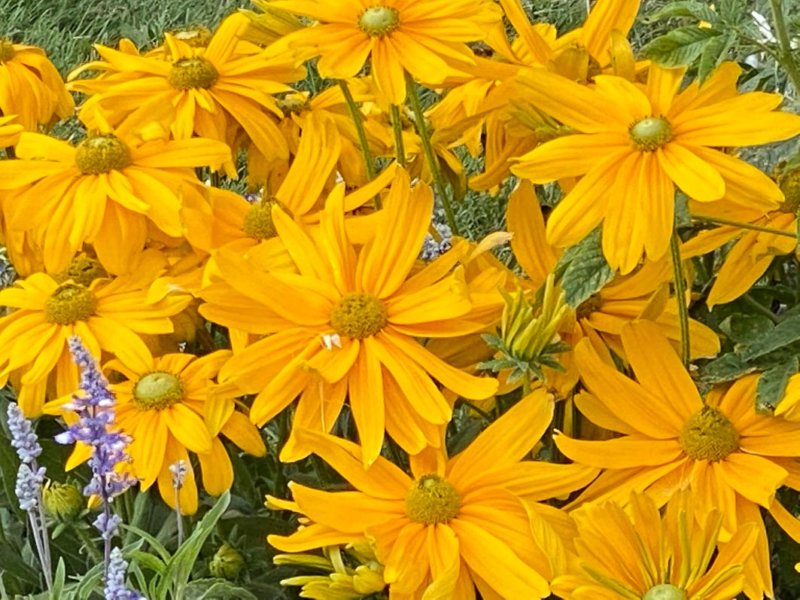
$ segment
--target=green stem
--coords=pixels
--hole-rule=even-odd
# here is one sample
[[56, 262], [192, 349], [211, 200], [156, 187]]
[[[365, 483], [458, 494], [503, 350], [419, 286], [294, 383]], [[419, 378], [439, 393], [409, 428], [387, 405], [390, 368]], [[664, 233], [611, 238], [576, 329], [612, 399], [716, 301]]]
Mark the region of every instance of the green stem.
[[394, 135], [396, 158], [397, 162], [404, 168], [406, 167], [406, 159], [404, 143], [402, 138], [403, 130], [399, 106], [392, 104], [390, 110], [391, 121]]
[[[359, 109], [345, 80], [339, 80], [338, 82], [348, 108], [350, 115], [355, 127], [363, 160], [365, 165], [367, 175], [370, 180], [374, 179], [376, 175], [375, 166], [369, 148], [367, 136], [363, 121], [363, 116]], [[375, 199], [376, 207], [381, 209], [381, 202], [379, 196], [376, 195]]]
[[780, 322], [780, 318], [767, 308], [754, 299], [749, 294], [745, 294], [742, 298], [748, 305], [764, 316], [768, 318], [774, 323], [776, 324]]
[[681, 262], [680, 247], [681, 240], [676, 230], [673, 230], [670, 247], [674, 282], [680, 330], [680, 339], [681, 357], [684, 364], [688, 369], [690, 360], [689, 317], [686, 301], [686, 291], [685, 280]]
[[773, 17], [776, 35], [780, 49], [780, 62], [785, 69], [795, 89], [795, 93], [800, 94], [800, 68], [794, 59], [793, 52], [784, 16], [783, 8], [781, 0], [770, 0], [770, 4]]
[[738, 228], [768, 233], [779, 236], [793, 238], [797, 238], [796, 234], [789, 232], [772, 228], [716, 217], [705, 216], [701, 215], [693, 215], [694, 220], [706, 222], [714, 224], [733, 226]]
[[425, 119], [415, 82], [408, 72], [406, 72], [406, 86], [415, 117], [417, 131], [420, 137], [427, 163], [432, 174], [437, 192], [441, 199], [449, 226], [453, 235], [460, 235], [456, 222], [455, 216], [445, 182], [431, 143], [429, 131]]
[[103, 554], [99, 551], [91, 537], [85, 529], [76, 524], [72, 524], [72, 528], [73, 530], [86, 548], [93, 561], [99, 564], [103, 561]]

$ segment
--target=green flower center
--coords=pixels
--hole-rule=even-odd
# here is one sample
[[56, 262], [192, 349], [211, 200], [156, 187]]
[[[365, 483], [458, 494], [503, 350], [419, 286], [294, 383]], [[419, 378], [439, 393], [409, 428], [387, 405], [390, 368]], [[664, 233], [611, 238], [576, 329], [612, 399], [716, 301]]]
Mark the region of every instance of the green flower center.
[[88, 286], [96, 279], [109, 276], [107, 272], [100, 262], [96, 259], [89, 256], [85, 253], [79, 253], [72, 261], [66, 270], [53, 277], [59, 282], [71, 280], [75, 283], [85, 286]]
[[175, 39], [185, 43], [192, 47], [206, 47], [211, 39], [212, 35], [211, 31], [207, 27], [200, 25], [193, 25], [180, 28], [172, 31], [171, 34]]
[[276, 230], [274, 226], [272, 215], [272, 208], [275, 202], [269, 201], [253, 204], [245, 215], [242, 228], [243, 232], [249, 237], [258, 240], [268, 239], [276, 236]]
[[12, 42], [4, 39], [0, 39], [0, 62], [5, 62], [13, 59], [16, 53]]
[[167, 77], [168, 83], [174, 88], [182, 90], [197, 89], [195, 88], [207, 89], [213, 86], [219, 78], [219, 73], [212, 63], [204, 58], [200, 57], [179, 59], [173, 64]]
[[629, 135], [634, 144], [639, 150], [647, 152], [654, 151], [668, 143], [672, 138], [672, 128], [670, 123], [664, 117], [648, 117], [640, 120], [631, 125], [629, 129]]
[[281, 111], [287, 114], [290, 113], [298, 114], [305, 110], [308, 105], [308, 99], [303, 94], [295, 93], [291, 93], [277, 99], [276, 102]]
[[85, 286], [73, 283], [66, 283], [59, 286], [45, 303], [44, 312], [48, 322], [61, 325], [71, 325], [78, 321], [85, 321], [94, 314], [96, 307], [96, 299], [93, 293]]
[[796, 214], [800, 205], [800, 166], [781, 174], [778, 180], [778, 184], [784, 195], [784, 200], [779, 209], [784, 213]]
[[359, 28], [371, 37], [383, 37], [387, 35], [397, 28], [400, 24], [399, 13], [395, 8], [383, 6], [377, 6], [366, 9], [361, 15], [358, 22]]
[[181, 401], [184, 393], [182, 384], [179, 378], [171, 373], [160, 371], [155, 371], [141, 377], [136, 383], [133, 389], [134, 402], [141, 408], [147, 410], [161, 410], [169, 407]]
[[95, 175], [123, 169], [132, 163], [128, 147], [114, 135], [109, 134], [103, 135], [91, 136], [81, 142], [76, 148], [75, 159], [76, 166], [85, 175]]
[[334, 308], [331, 314], [330, 323], [335, 332], [342, 336], [346, 336], [352, 338], [361, 339], [375, 335], [383, 329], [388, 321], [388, 311], [384, 304], [377, 298], [369, 294], [359, 293], [345, 295]]
[[719, 461], [739, 449], [739, 435], [733, 424], [719, 409], [705, 405], [701, 410], [693, 415], [685, 424], [679, 436], [679, 442], [686, 455], [696, 460]]
[[51, 482], [43, 487], [42, 494], [44, 507], [47, 513], [62, 521], [69, 521], [77, 517], [83, 508], [84, 504], [84, 498], [82, 493], [75, 485], [68, 483]]
[[687, 600], [688, 597], [685, 591], [671, 584], [659, 584], [650, 589], [642, 598], [642, 600]]
[[406, 514], [413, 521], [427, 525], [432, 525], [446, 522], [458, 515], [461, 503], [461, 497], [453, 485], [436, 474], [426, 474], [414, 482], [406, 497]]

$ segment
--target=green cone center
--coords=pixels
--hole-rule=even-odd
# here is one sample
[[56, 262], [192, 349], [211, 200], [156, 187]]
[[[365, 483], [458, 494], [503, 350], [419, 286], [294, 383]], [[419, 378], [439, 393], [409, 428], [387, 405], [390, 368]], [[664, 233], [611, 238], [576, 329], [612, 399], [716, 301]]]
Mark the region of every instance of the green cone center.
[[128, 147], [114, 135], [107, 134], [88, 137], [77, 146], [75, 156], [76, 167], [85, 175], [95, 175], [123, 169], [132, 163]]
[[14, 58], [16, 52], [14, 48], [13, 43], [9, 41], [4, 39], [0, 39], [0, 62], [4, 62], [9, 61]]
[[134, 386], [133, 391], [134, 401], [140, 408], [160, 410], [167, 408], [183, 400], [183, 387], [179, 378], [171, 373], [160, 371], [155, 371], [141, 377]]
[[778, 179], [779, 186], [784, 195], [784, 200], [780, 206], [782, 212], [793, 214], [797, 214], [800, 204], [800, 166], [782, 174]]
[[427, 525], [432, 525], [446, 522], [458, 515], [461, 503], [461, 497], [453, 485], [436, 474], [427, 474], [422, 476], [413, 484], [406, 497], [406, 514], [413, 521]]
[[630, 126], [629, 131], [630, 137], [634, 144], [639, 150], [648, 152], [656, 150], [669, 142], [672, 138], [672, 128], [670, 123], [664, 117], [648, 117], [639, 120]]
[[71, 325], [78, 321], [85, 321], [94, 314], [97, 302], [93, 293], [85, 286], [73, 283], [66, 283], [59, 286], [45, 303], [44, 312], [48, 322], [61, 325]]
[[382, 37], [389, 34], [399, 26], [399, 13], [395, 8], [383, 6], [377, 6], [366, 9], [361, 15], [358, 22], [359, 28], [371, 37]]
[[331, 314], [330, 323], [335, 332], [342, 336], [346, 336], [352, 338], [361, 339], [375, 335], [383, 329], [388, 321], [388, 311], [384, 304], [377, 298], [369, 294], [359, 293], [345, 295], [334, 308]]
[[268, 239], [276, 236], [276, 232], [273, 221], [272, 214], [272, 208], [274, 203], [269, 201], [253, 204], [245, 215], [242, 228], [243, 232], [249, 237], [258, 240]]
[[55, 279], [60, 282], [71, 280], [75, 283], [85, 286], [88, 286], [96, 279], [109, 276], [107, 272], [100, 262], [96, 259], [89, 256], [85, 253], [80, 253], [71, 262], [67, 269], [55, 276]]
[[642, 600], [687, 600], [688, 597], [685, 591], [671, 584], [659, 584], [650, 589], [642, 598]]
[[213, 86], [219, 78], [219, 73], [212, 63], [204, 58], [200, 57], [178, 59], [172, 66], [168, 74], [167, 79], [168, 83], [174, 88], [182, 90], [197, 89], [195, 88], [207, 89]]
[[731, 421], [719, 409], [709, 406], [705, 406], [686, 421], [679, 437], [679, 442], [686, 455], [696, 460], [719, 461], [739, 449], [739, 435]]

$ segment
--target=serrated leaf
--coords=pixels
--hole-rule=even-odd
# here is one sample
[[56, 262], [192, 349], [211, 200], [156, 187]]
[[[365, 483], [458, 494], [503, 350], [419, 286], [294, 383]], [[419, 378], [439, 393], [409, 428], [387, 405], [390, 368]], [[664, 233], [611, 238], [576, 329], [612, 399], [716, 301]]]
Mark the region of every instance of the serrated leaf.
[[713, 29], [694, 26], [676, 28], [666, 34], [655, 39], [648, 43], [643, 50], [644, 55], [660, 65], [671, 67], [692, 64], [702, 53], [706, 44], [721, 34]]
[[568, 249], [562, 257], [565, 265], [561, 279], [560, 284], [565, 296], [565, 300], [571, 307], [576, 307], [596, 293], [614, 277], [614, 272], [608, 264], [603, 254], [600, 233], [598, 228], [578, 244]]
[[223, 580], [217, 579], [203, 579], [194, 581], [188, 584], [185, 591], [185, 600], [258, 600], [258, 598], [246, 589]]
[[750, 365], [745, 361], [737, 353], [728, 353], [708, 363], [701, 369], [700, 376], [701, 381], [707, 384], [713, 384], [725, 382], [733, 380], [747, 373], [757, 370], [756, 366]]
[[708, 41], [702, 49], [698, 66], [698, 79], [700, 83], [704, 82], [726, 57], [728, 51], [735, 40], [735, 34], [729, 31], [722, 35], [718, 36]]
[[682, 1], [670, 2], [661, 8], [652, 12], [642, 20], [646, 23], [651, 23], [665, 18], [680, 17], [691, 17], [713, 23], [720, 17], [717, 13], [709, 8], [708, 4], [694, 0]]
[[746, 344], [751, 343], [760, 337], [766, 336], [774, 329], [775, 325], [770, 319], [762, 315], [741, 314], [737, 313], [724, 320], [720, 325], [720, 329], [732, 340], [738, 344]]
[[800, 340], [800, 316], [795, 316], [786, 319], [777, 324], [774, 329], [765, 335], [762, 335], [744, 347], [740, 353], [742, 358], [747, 361], [764, 355], [770, 352], [781, 348], [787, 345]]
[[756, 411], [762, 414], [772, 414], [784, 396], [787, 383], [790, 377], [798, 371], [798, 359], [795, 355], [763, 373], [758, 382], [755, 407]]

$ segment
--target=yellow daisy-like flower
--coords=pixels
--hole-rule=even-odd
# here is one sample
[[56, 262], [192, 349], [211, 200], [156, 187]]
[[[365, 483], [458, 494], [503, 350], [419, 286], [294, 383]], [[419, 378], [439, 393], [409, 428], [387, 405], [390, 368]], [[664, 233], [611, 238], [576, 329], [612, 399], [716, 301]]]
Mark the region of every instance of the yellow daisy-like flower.
[[735, 196], [739, 203], [768, 210], [776, 208], [784, 197], [777, 185], [760, 170], [714, 147], [757, 145], [787, 139], [800, 133], [800, 116], [773, 111], [781, 103], [781, 95], [758, 92], [736, 94], [739, 66], [728, 62], [716, 70], [701, 87], [697, 82], [678, 92], [685, 70], [651, 66], [646, 86], [637, 85], [617, 76], [598, 75], [591, 89], [544, 70], [529, 71], [519, 76], [533, 104], [578, 132], [553, 140], [522, 156], [513, 173], [540, 184], [564, 177], [583, 176], [552, 212], [547, 225], [548, 240], [559, 247], [574, 244], [603, 222], [603, 251], [610, 265], [626, 274], [634, 269], [644, 254], [655, 261], [666, 255], [674, 219], [674, 199], [676, 186], [689, 197], [702, 202], [720, 200], [724, 195]]
[[[98, 45], [96, 49], [104, 61], [92, 62], [92, 68], [105, 70], [101, 77], [71, 81], [71, 89], [92, 95], [81, 110], [80, 118], [91, 127], [95, 126], [99, 114], [115, 125], [128, 118], [138, 121], [157, 121], [169, 129], [176, 140], [185, 140], [195, 135], [227, 143], [231, 148], [238, 149], [237, 136], [242, 130], [264, 156], [272, 158], [288, 158], [288, 148], [275, 123], [275, 116], [283, 116], [272, 94], [293, 91], [286, 83], [303, 78], [304, 70], [294, 68], [292, 56], [272, 56], [265, 53], [243, 56], [235, 54], [238, 38], [247, 27], [249, 21], [241, 15], [232, 15], [220, 25], [206, 47], [193, 47], [168, 35], [169, 56], [165, 58], [135, 55]], [[236, 178], [236, 168], [229, 157], [224, 166], [229, 176]]]
[[256, 456], [265, 456], [266, 448], [258, 431], [243, 412], [236, 410], [233, 396], [213, 394], [212, 390], [218, 370], [229, 357], [230, 351], [218, 351], [199, 358], [190, 354], [176, 353], [154, 358], [148, 354], [145, 362], [110, 361], [104, 368], [121, 374], [128, 380], [110, 386], [117, 399], [115, 425], [131, 436], [133, 442], [127, 447], [132, 460], [132, 473], [140, 480], [143, 491], [157, 481], [160, 494], [166, 503], [175, 508], [176, 495], [169, 467], [182, 459], [187, 469], [186, 478], [178, 496], [182, 514], [193, 514], [198, 507], [197, 487], [188, 452], [196, 453], [202, 473], [203, 488], [212, 495], [219, 495], [231, 487], [234, 477], [232, 464], [219, 435], [223, 435], [244, 451]]
[[475, 599], [477, 590], [485, 598], [541, 598], [549, 596], [548, 582], [556, 568], [563, 568], [567, 556], [556, 532], [565, 529], [564, 513], [540, 502], [569, 493], [594, 478], [595, 471], [575, 466], [520, 460], [529, 452], [549, 425], [553, 410], [552, 396], [540, 389], [528, 396], [485, 430], [465, 450], [448, 461], [439, 453], [424, 453], [411, 459], [413, 478], [381, 456], [365, 471], [359, 447], [348, 441], [308, 431], [300, 435], [309, 446], [355, 487], [356, 491], [324, 492], [293, 483], [289, 485], [299, 510], [313, 522], [290, 537], [269, 536], [268, 542], [282, 551], [302, 552], [341, 541], [330, 541], [349, 537], [356, 541], [365, 535], [374, 542], [392, 596], [414, 599], [425, 597]]
[[441, 83], [454, 69], [448, 64], [453, 61], [469, 64], [473, 62], [473, 55], [465, 43], [482, 39], [487, 29], [498, 22], [501, 14], [494, 3], [483, 0], [454, 0], [445, 6], [438, 0], [274, 0], [269, 6], [318, 20], [320, 24], [288, 35], [290, 47], [312, 47], [319, 56], [318, 69], [323, 77], [346, 79], [357, 75], [369, 57], [371, 74], [379, 90], [391, 104], [402, 104], [406, 97], [405, 71], [425, 83]]
[[0, 147], [9, 148], [7, 147], [15, 146], [19, 140], [20, 135], [24, 130], [23, 126], [19, 124], [17, 116], [12, 114], [0, 117]]
[[[786, 531], [797, 537], [800, 526], [775, 497], [775, 491], [783, 485], [798, 488], [796, 460], [800, 455], [800, 424], [755, 412], [757, 375], [742, 377], [727, 389], [715, 389], [704, 401], [674, 350], [654, 325], [644, 320], [623, 326], [621, 337], [623, 346], [638, 381], [631, 380], [599, 357], [585, 340], [574, 350], [581, 376], [590, 393], [576, 397], [576, 406], [593, 423], [620, 433], [621, 437], [605, 441], [581, 441], [560, 434], [555, 437], [556, 444], [565, 455], [578, 463], [606, 469], [576, 501], [611, 500], [625, 502], [630, 491], [648, 491], [662, 503], [680, 489], [690, 488], [695, 494], [696, 513], [701, 520], [715, 509], [722, 514], [725, 537], [732, 535], [744, 524], [754, 522], [763, 530], [759, 507], [767, 508]], [[771, 590], [769, 556], [764, 533], [755, 552], [756, 569], [748, 576], [750, 589]]]
[[48, 127], [58, 120], [68, 117], [74, 109], [74, 102], [55, 66], [50, 61], [44, 51], [37, 47], [13, 43], [6, 39], [0, 38], [0, 115], [17, 115], [18, 122], [28, 131], [38, 131], [40, 126]]
[[160, 138], [144, 139], [138, 133], [125, 129], [92, 133], [76, 146], [41, 134], [23, 133], [16, 148], [17, 159], [0, 162], [0, 190], [19, 190], [12, 202], [3, 202], [9, 228], [17, 230], [36, 229], [42, 245], [44, 264], [49, 272], [58, 272], [66, 268], [72, 258], [87, 242], [93, 244], [99, 259], [110, 272], [124, 273], [142, 249], [148, 236], [148, 223], [169, 236], [182, 237], [183, 229], [180, 214], [183, 195], [200, 195], [201, 183], [197, 180], [194, 168], [220, 164], [230, 158], [230, 150], [224, 143], [198, 138], [174, 141]]
[[121, 277], [113, 280], [101, 277], [85, 284], [72, 279], [59, 283], [51, 275], [36, 273], [8, 288], [0, 290], [0, 305], [17, 309], [0, 319], [0, 378], [16, 372], [21, 374], [18, 402], [26, 415], [35, 416], [41, 413], [50, 373], [55, 372], [56, 396], [73, 393], [77, 385], [78, 375], [66, 342], [72, 335], [78, 335], [92, 354], [98, 358], [103, 350], [135, 365], [150, 353], [138, 334], [170, 333], [174, 328], [170, 318], [185, 308], [192, 299], [184, 293], [151, 298], [136, 278]]
[[[412, 189], [406, 173], [399, 169], [371, 241], [357, 251], [345, 231], [342, 186], [336, 189], [322, 217], [319, 235], [314, 238], [277, 206], [272, 208], [272, 219], [278, 236], [293, 260], [297, 273], [259, 271], [245, 258], [221, 250], [214, 257], [227, 288], [214, 287], [212, 294], [200, 293], [207, 302], [199, 310], [209, 320], [255, 333], [273, 333], [234, 356], [221, 372], [221, 379], [235, 383], [245, 393], [258, 393], [250, 413], [254, 422], [262, 425], [300, 396], [293, 427], [329, 431], [339, 414], [346, 391], [368, 465], [379, 455], [386, 430], [410, 453], [420, 452], [427, 444], [439, 444], [437, 426], [447, 422], [453, 410], [433, 380], [463, 396], [478, 399], [490, 396], [496, 391], [496, 380], [471, 376], [443, 362], [415, 339], [426, 337], [454, 337], [481, 330], [489, 324], [471, 316], [472, 304], [463, 272], [436, 264], [411, 275], [430, 222], [433, 200], [431, 189], [421, 183]], [[290, 439], [281, 456], [283, 460], [299, 460]]]
[[566, 600], [727, 600], [737, 596], [744, 588], [745, 563], [753, 552], [757, 539], [757, 528], [752, 525], [743, 527], [728, 541], [719, 547], [722, 516], [716, 509], [699, 520], [695, 517], [692, 495], [685, 491], [676, 494], [661, 515], [654, 500], [645, 494], [631, 494], [628, 513], [618, 504], [610, 502], [590, 505], [571, 513], [579, 528], [575, 543], [578, 555], [572, 560], [567, 574], [558, 576], [552, 584], [554, 594]]

